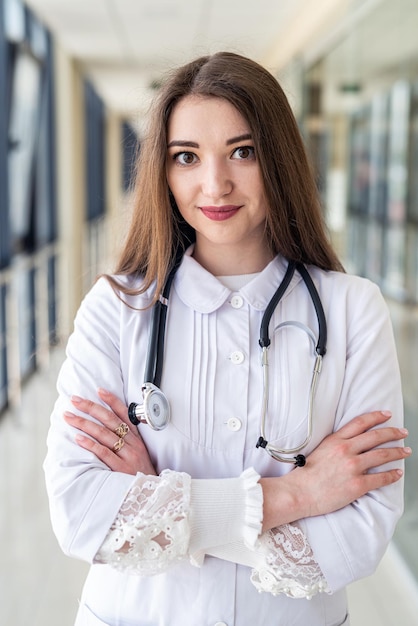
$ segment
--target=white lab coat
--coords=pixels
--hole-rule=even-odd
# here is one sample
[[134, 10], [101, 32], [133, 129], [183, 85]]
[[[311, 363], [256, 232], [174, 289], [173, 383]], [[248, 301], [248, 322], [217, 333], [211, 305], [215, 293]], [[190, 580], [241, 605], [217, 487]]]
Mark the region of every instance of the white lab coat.
[[[287, 262], [279, 256], [239, 292], [233, 293], [194, 261], [188, 250], [178, 271], [170, 295], [162, 385], [171, 405], [172, 423], [159, 433], [141, 424], [140, 429], [158, 473], [166, 468], [186, 472], [194, 478], [233, 478], [250, 466], [263, 476], [281, 475], [293, 466], [275, 461], [257, 444], [263, 386], [258, 341], [261, 316], [284, 274]], [[334, 514], [302, 520], [302, 526], [333, 595], [319, 594], [309, 601], [257, 593], [249, 580], [249, 568], [208, 556], [200, 569], [185, 561], [156, 576], [142, 577], [120, 573], [105, 565], [92, 565], [83, 593], [77, 625], [146, 626], [262, 626], [332, 626], [349, 623], [344, 586], [373, 572], [384, 552], [402, 510], [402, 481], [367, 495]], [[74, 443], [74, 433], [63, 421], [62, 412], [73, 407], [68, 400], [71, 393], [97, 400], [96, 387], [105, 387], [128, 402], [139, 401], [148, 340], [150, 310], [131, 309], [119, 300], [105, 279], [101, 279], [86, 297], [79, 311], [58, 383], [59, 397], [52, 416], [45, 467], [54, 529], [65, 553], [92, 562], [104, 539], [134, 478], [111, 471]], [[308, 268], [320, 294], [328, 324], [328, 346], [315, 399], [313, 437], [304, 453], [308, 454], [328, 434], [363, 412], [380, 409], [393, 411], [392, 424], [402, 424], [402, 400], [399, 372], [388, 311], [378, 288], [363, 278]], [[297, 272], [270, 322], [270, 411], [266, 426], [269, 442], [288, 448], [303, 442], [306, 434], [306, 408], [313, 363], [312, 346], [304, 332], [294, 327], [272, 332], [283, 320], [298, 320], [317, 333], [316, 313], [305, 286]], [[127, 299], [133, 307], [142, 308], [149, 302], [150, 293]]]

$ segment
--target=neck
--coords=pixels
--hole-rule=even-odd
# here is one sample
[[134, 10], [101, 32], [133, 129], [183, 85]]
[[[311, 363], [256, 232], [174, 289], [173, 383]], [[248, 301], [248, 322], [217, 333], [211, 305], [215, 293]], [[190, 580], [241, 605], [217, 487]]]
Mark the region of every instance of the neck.
[[257, 273], [262, 271], [275, 256], [267, 246], [257, 250], [257, 254], [252, 253], [249, 249], [238, 251], [232, 249], [228, 246], [217, 246], [212, 249], [206, 246], [203, 250], [196, 243], [193, 256], [198, 263], [208, 271], [216, 276], [240, 275]]

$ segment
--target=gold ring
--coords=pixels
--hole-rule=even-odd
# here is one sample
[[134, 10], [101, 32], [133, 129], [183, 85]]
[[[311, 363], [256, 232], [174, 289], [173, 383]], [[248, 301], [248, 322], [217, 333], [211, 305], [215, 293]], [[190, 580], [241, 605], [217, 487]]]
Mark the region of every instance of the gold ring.
[[125, 423], [121, 422], [117, 427], [114, 432], [120, 437], [123, 438], [129, 433], [129, 426]]
[[123, 437], [120, 437], [113, 446], [113, 451], [116, 452], [120, 451], [124, 445], [125, 441], [124, 441]]

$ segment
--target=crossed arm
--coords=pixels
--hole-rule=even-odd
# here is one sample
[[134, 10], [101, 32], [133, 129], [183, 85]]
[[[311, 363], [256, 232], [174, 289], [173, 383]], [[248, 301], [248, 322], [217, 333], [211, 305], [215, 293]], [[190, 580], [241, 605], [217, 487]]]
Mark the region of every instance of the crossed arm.
[[[407, 430], [384, 425], [391, 417], [390, 412], [377, 411], [359, 416], [325, 439], [309, 456], [305, 466], [294, 470], [281, 478], [260, 478], [263, 505], [262, 522], [255, 550], [241, 541], [206, 548], [200, 558], [202, 563], [204, 553], [252, 567], [251, 580], [257, 589], [277, 594], [283, 592], [293, 597], [309, 597], [319, 591], [330, 591], [324, 576], [305, 535], [297, 523], [301, 519], [324, 515], [342, 509], [367, 493], [398, 481], [404, 473], [399, 469], [375, 469], [388, 463], [404, 459], [411, 454], [411, 449], [397, 443], [407, 436]], [[149, 537], [155, 547], [163, 552], [166, 543], [178, 543], [180, 559], [187, 554], [199, 565], [199, 551], [193, 555], [192, 546], [196, 544], [190, 534], [184, 537], [185, 521], [183, 491], [190, 491], [190, 483], [179, 474], [154, 478], [156, 473], [138, 430], [132, 427], [124, 437], [121, 449], [114, 445], [118, 440], [117, 428], [127, 423], [127, 408], [115, 395], [99, 389], [99, 397], [108, 407], [73, 396], [72, 401], [77, 410], [92, 417], [95, 421], [70, 412], [64, 413], [65, 420], [81, 432], [76, 437], [77, 444], [91, 452], [112, 470], [138, 477], [96, 558], [120, 568], [133, 561], [141, 573], [157, 573], [167, 565], [163, 557], [145, 565], [137, 564], [144, 559], [144, 531], [148, 526], [141, 521], [148, 516], [139, 510], [149, 499], [153, 498], [158, 488], [175, 494], [169, 506], [176, 509], [177, 530], [172, 534], [158, 533]], [[141, 528], [141, 541], [126, 540], [126, 521], [135, 517]], [[124, 551], [130, 556], [124, 561], [120, 558]]]
[[[411, 453], [411, 449], [400, 444], [389, 447], [379, 447], [392, 443], [401, 442], [408, 434], [407, 429], [381, 426], [390, 419], [392, 413], [385, 411], [375, 411], [357, 417], [337, 431], [326, 437], [309, 456], [305, 466], [296, 468], [285, 476], [259, 479], [263, 492], [263, 531], [304, 518], [327, 514], [342, 508], [369, 492], [394, 483], [402, 477], [403, 471], [399, 469], [383, 469], [377, 472], [369, 473], [371, 469], [407, 458]], [[77, 444], [92, 452], [112, 470], [133, 475], [139, 472], [149, 475], [156, 474], [144, 443], [137, 429], [131, 428], [125, 439], [125, 444], [119, 452], [112, 450], [117, 438], [114, 431], [121, 422], [128, 423], [127, 408], [116, 396], [104, 390], [99, 390], [99, 395], [109, 408], [74, 396], [72, 400], [77, 409], [95, 418], [98, 423], [69, 412], [65, 413], [65, 420], [83, 433], [76, 436]]]

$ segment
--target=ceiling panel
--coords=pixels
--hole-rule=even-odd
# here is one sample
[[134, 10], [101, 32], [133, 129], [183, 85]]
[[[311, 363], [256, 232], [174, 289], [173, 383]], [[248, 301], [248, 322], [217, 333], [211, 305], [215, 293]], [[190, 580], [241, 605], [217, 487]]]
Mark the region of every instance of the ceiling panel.
[[110, 56], [121, 56], [122, 41], [112, 22], [112, 16], [108, 9], [107, 0], [35, 0], [27, 2], [46, 24], [53, 33], [57, 34], [62, 46], [78, 58], [101, 57], [104, 53]]
[[[386, 63], [397, 64], [417, 51], [418, 0], [291, 0], [27, 0], [27, 2], [57, 37], [63, 47], [82, 63], [99, 91], [110, 107], [127, 114], [142, 109], [146, 104], [152, 82], [158, 81], [165, 70], [199, 55], [226, 49], [243, 53], [259, 61], [275, 72], [292, 58], [308, 59], [310, 52], [335, 46], [335, 54], [326, 65], [329, 76], [338, 80], [351, 73], [353, 66], [365, 77], [375, 72]], [[369, 16], [360, 29], [352, 16], [358, 15], [362, 19], [368, 10]], [[340, 23], [345, 21], [349, 28], [345, 32]], [[333, 31], [338, 38], [332, 43]]]
[[233, 50], [261, 60], [290, 19], [308, 0], [257, 0], [257, 2], [240, 0], [134, 0], [27, 0], [30, 6], [56, 35], [62, 47], [81, 62], [110, 106], [125, 112], [137, 109], [142, 98], [148, 94], [148, 86], [160, 79], [161, 75], [167, 68], [185, 62], [193, 57], [224, 49]]

